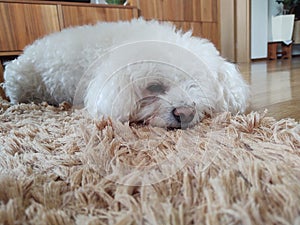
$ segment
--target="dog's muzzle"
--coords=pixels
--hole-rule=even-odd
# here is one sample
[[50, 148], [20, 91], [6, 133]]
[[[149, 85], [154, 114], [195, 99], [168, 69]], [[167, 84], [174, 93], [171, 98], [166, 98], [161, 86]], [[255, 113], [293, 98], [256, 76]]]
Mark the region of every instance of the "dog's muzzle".
[[193, 120], [196, 113], [196, 111], [195, 107], [187, 106], [182, 106], [173, 109], [172, 113], [175, 119], [178, 123], [187, 124], [191, 122]]

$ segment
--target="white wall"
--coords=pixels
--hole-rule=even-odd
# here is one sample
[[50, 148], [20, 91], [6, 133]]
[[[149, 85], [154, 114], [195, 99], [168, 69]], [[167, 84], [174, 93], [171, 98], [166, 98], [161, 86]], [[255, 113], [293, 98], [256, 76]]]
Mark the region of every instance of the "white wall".
[[268, 15], [269, 13], [268, 0], [252, 0], [251, 3], [251, 59], [267, 58], [267, 54], [268, 34]]

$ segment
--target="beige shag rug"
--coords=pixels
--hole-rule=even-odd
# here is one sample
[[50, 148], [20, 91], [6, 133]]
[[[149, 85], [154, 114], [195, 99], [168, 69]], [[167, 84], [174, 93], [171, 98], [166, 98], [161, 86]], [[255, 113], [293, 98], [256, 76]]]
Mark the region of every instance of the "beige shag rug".
[[200, 124], [194, 128], [186, 130], [173, 130], [167, 131], [163, 129], [124, 124], [109, 120], [93, 121], [82, 111], [68, 109], [66, 104], [56, 108], [46, 105], [22, 104], [10, 107], [7, 101], [1, 100], [0, 108], [0, 224], [116, 224], [120, 225], [131, 224], [183, 225], [196, 224], [300, 224], [300, 125], [292, 119], [276, 120], [261, 113], [253, 112], [248, 115], [232, 116], [226, 112], [214, 118], [207, 118]]

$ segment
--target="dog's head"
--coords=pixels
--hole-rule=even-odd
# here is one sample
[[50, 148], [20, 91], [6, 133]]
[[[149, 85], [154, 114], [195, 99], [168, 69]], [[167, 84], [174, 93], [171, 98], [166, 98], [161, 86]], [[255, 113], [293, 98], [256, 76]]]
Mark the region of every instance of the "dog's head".
[[112, 50], [98, 59], [90, 68], [86, 75], [82, 78], [86, 84], [80, 91], [84, 96], [84, 103], [90, 114], [97, 118], [104, 116], [119, 120], [123, 122], [139, 122], [156, 126], [170, 128], [184, 128], [193, 126], [202, 119], [204, 115], [222, 111], [241, 112], [245, 109], [248, 96], [248, 88], [234, 65], [223, 60], [211, 44], [197, 40], [191, 39], [198, 48], [202, 50], [202, 54], [196, 55], [197, 51], [192, 48], [188, 50], [179, 46], [163, 42], [139, 42], [122, 46]]
[[158, 63], [140, 63], [128, 66], [116, 72], [112, 75], [104, 78], [103, 74], [94, 78], [88, 88], [85, 100], [87, 108], [91, 114], [97, 117], [104, 115], [125, 122], [131, 122], [147, 124], [155, 126], [170, 128], [186, 128], [194, 125], [202, 119], [205, 113], [209, 113], [212, 109], [211, 104], [214, 97], [209, 92], [209, 87], [207, 79], [207, 74], [203, 74], [201, 82], [199, 79], [199, 75], [195, 76], [188, 74], [174, 66]]

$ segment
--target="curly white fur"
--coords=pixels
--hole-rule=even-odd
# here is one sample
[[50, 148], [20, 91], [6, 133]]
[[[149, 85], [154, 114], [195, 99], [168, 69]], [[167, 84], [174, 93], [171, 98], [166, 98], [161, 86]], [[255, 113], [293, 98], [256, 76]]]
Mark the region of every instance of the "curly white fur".
[[[155, 21], [146, 21], [142, 19], [135, 19], [129, 22], [102, 23], [92, 26], [83, 26], [66, 29], [58, 33], [54, 33], [36, 41], [31, 45], [25, 48], [24, 53], [6, 65], [4, 75], [5, 82], [3, 86], [7, 95], [13, 104], [24, 102], [40, 102], [44, 101], [56, 105], [64, 101], [73, 103], [74, 96], [85, 104], [88, 111], [94, 116], [109, 116], [121, 121], [142, 122], [161, 127], [178, 127], [194, 125], [202, 119], [203, 115], [223, 111], [230, 111], [234, 113], [245, 112], [249, 95], [249, 89], [235, 66], [222, 58], [212, 43], [207, 40], [191, 36], [191, 32], [184, 33], [175, 29], [172, 25]], [[199, 59], [202, 64], [195, 65], [193, 60], [175, 52], [169, 52], [165, 57], [175, 59], [183, 64], [189, 64], [188, 74], [180, 73], [180, 65], [162, 66], [153, 61], [136, 63], [135, 65], [129, 65], [115, 72], [113, 77], [108, 72], [112, 62], [110, 57], [101, 57], [116, 47], [131, 43], [140, 43], [144, 40], [145, 44], [159, 42], [180, 47]], [[83, 80], [85, 84], [82, 95], [75, 94]], [[147, 49], [138, 53], [139, 57], [149, 53]], [[120, 58], [127, 57], [125, 52]], [[155, 52], [155, 48], [150, 50]]]

